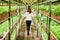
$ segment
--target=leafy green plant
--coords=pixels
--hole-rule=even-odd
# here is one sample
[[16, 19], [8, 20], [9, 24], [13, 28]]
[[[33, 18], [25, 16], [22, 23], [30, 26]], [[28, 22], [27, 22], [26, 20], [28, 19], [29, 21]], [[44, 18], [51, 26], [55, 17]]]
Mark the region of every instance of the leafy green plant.
[[[0, 35], [4, 36], [4, 35], [9, 29], [9, 24], [8, 20], [4, 22], [5, 23], [0, 24]], [[13, 23], [12, 22], [12, 17], [11, 20], [11, 27], [12, 25], [12, 24], [14, 24], [17, 18], [17, 16], [14, 16], [13, 19]]]
[[[51, 32], [55, 35], [58, 40], [60, 40], [60, 24], [59, 24], [53, 20], [51, 20], [50, 29]], [[39, 20], [41, 17], [42, 22], [45, 24], [48, 29], [49, 27], [47, 25], [47, 17], [46, 16], [42, 16], [42, 18], [40, 13], [38, 16]], [[40, 23], [38, 23], [36, 18], [34, 19], [36, 23], [39, 27], [38, 28], [40, 31], [41, 33], [41, 27]], [[43, 35], [44, 35], [46, 40], [47, 40], [48, 37], [47, 36], [44, 30], [42, 28]]]
[[[7, 6], [0, 6], [0, 14], [4, 14], [2, 13], [7, 12], [9, 11], [9, 7]], [[16, 6], [11, 6], [11, 11], [16, 10]]]
[[60, 6], [55, 7], [53, 10], [52, 10], [55, 15], [59, 15], [60, 17]]
[[[52, 5], [51, 8], [52, 13], [53, 13], [58, 16], [60, 16], [60, 6], [56, 6]], [[42, 5], [40, 6], [39, 6], [39, 10], [46, 11], [44, 12], [49, 12], [49, 5]], [[38, 9], [38, 7], [35, 5], [32, 6], [37, 9]]]
[[[59, 24], [56, 22], [52, 20], [51, 21], [50, 30], [58, 39], [59, 40], [60, 40], [60, 24]], [[47, 24], [47, 17], [45, 16], [42, 17], [42, 21], [46, 26]]]

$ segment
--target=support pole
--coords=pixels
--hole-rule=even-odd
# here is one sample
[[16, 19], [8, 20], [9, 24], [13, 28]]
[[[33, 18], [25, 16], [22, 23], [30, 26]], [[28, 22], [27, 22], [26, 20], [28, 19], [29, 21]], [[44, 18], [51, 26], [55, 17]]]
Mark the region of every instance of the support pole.
[[[49, 24], [48, 35], [48, 40], [50, 40], [50, 30], [51, 18], [49, 18]], [[49, 17], [51, 17], [51, 2], [50, 0], [49, 8], [50, 12], [49, 13]]]
[[10, 19], [11, 15], [10, 13], [11, 9], [11, 4], [10, 0], [8, 1], [9, 7], [9, 11], [8, 15], [9, 19], [8, 17], [9, 25], [9, 33], [8, 40], [10, 40], [10, 31], [11, 23]]

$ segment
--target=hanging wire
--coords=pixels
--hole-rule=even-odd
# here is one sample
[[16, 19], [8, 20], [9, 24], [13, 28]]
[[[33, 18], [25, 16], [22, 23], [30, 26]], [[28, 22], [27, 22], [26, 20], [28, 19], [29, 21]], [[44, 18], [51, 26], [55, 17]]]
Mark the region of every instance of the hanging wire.
[[46, 26], [46, 32], [48, 35], [48, 31], [49, 21], [49, 17], [47, 15]]
[[[18, 16], [19, 11], [18, 4], [19, 3], [17, 3], [16, 4], [16, 8], [17, 18]], [[18, 27], [16, 27], [16, 31], [17, 33], [18, 31]], [[16, 37], [18, 34], [16, 33]], [[18, 2], [19, 1], [17, 0], [17, 2]]]
[[12, 32], [13, 30], [13, 23], [14, 25], [13, 18], [13, 14], [12, 17]]
[[39, 40], [42, 40], [42, 15], [41, 13], [40, 22], [41, 20], [40, 26], [41, 24], [41, 39]]
[[40, 19], [41, 31], [41, 36], [40, 40], [42, 40], [42, 12], [40, 12], [41, 14]]
[[48, 17], [47, 15], [46, 26], [46, 33], [48, 33], [47, 29], [48, 27]]
[[[19, 6], [19, 25], [18, 36], [20, 36], [20, 20], [21, 16], [20, 13], [20, 4]], [[22, 0], [19, 0], [19, 4], [20, 2]]]
[[[18, 3], [16, 3], [16, 15], [18, 18]], [[16, 24], [16, 33], [17, 31], [17, 25], [19, 24]], [[14, 36], [17, 36], [17, 32], [16, 35]], [[18, 1], [17, 0], [17, 2], [18, 2]]]
[[[19, 6], [19, 18], [20, 16], [20, 4]], [[19, 4], [20, 2], [22, 0], [19, 0]]]
[[16, 6], [16, 10], [14, 11], [16, 11], [15, 16], [17, 16], [18, 12], [18, 3], [16, 3], [15, 6]]
[[[37, 16], [39, 14], [39, 5], [36, 6], [38, 6], [38, 11]], [[37, 38], [38, 36], [38, 27], [37, 29]], [[37, 3], [39, 4], [39, 2]], [[37, 17], [37, 18], [38, 18], [39, 17]]]
[[13, 23], [14, 25], [13, 16], [15, 15], [12, 15], [12, 32], [13, 30]]
[[43, 16], [42, 12], [40, 12], [41, 14], [40, 20], [41, 22], [40, 21], [41, 29], [41, 39], [39, 40], [42, 40], [42, 16]]

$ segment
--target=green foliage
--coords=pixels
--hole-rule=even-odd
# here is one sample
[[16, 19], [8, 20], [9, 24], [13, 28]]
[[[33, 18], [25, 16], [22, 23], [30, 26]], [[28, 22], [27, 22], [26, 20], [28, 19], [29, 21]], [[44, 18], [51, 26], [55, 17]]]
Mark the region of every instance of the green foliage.
[[[39, 22], [38, 24], [38, 20], [34, 17], [34, 21], [37, 25], [38, 29], [43, 35], [45, 40], [48, 40], [48, 36], [44, 30], [43, 29], [44, 28], [41, 28], [41, 26]], [[43, 30], [41, 32], [41, 29]]]
[[[0, 14], [4, 14], [2, 13], [7, 12], [9, 11], [9, 6], [0, 6]], [[16, 6], [11, 6], [11, 11], [18, 9], [16, 7]], [[24, 7], [21, 5], [20, 8], [21, 9]]]
[[[2, 13], [7, 12], [9, 11], [9, 6], [0, 6], [0, 14], [4, 14]], [[14, 10], [16, 10], [16, 6], [11, 6], [11, 11]]]
[[2, 35], [3, 37], [4, 33], [8, 32], [7, 31], [9, 26], [8, 24], [8, 20], [6, 21], [2, 24], [0, 24], [0, 35]]
[[[56, 22], [52, 20], [51, 21], [50, 30], [58, 39], [59, 40], [60, 40], [60, 24], [59, 24]], [[46, 26], [47, 24], [47, 17], [45, 16], [42, 17], [42, 21]], [[48, 25], [47, 28], [49, 28]]]
[[[58, 16], [60, 16], [60, 6], [56, 6], [52, 5], [51, 8], [52, 13], [53, 13]], [[43, 5], [39, 6], [39, 9], [38, 6], [34, 5], [33, 7], [40, 10], [44, 11], [49, 12], [49, 6], [47, 5]]]
[[8, 7], [4, 6], [5, 7], [1, 6], [0, 7], [0, 13], [3, 13], [8, 11]]
[[[59, 24], [56, 22], [52, 20], [51, 19], [50, 31], [56, 36], [58, 40], [60, 40], [60, 24]], [[48, 27], [46, 28], [50, 28], [47, 26], [47, 17], [46, 16], [42, 16], [42, 18], [40, 13], [38, 16], [38, 18], [41, 18], [42, 22]], [[36, 18], [34, 18], [34, 22], [39, 26], [38, 28], [40, 31], [41, 33], [41, 27], [40, 23], [38, 23]], [[43, 34], [45, 39], [47, 40], [48, 38], [48, 37], [44, 30], [43, 29], [42, 27], [42, 34]]]
[[[4, 36], [4, 35], [9, 29], [9, 24], [8, 20], [4, 22], [5, 23], [0, 24], [0, 35]], [[12, 17], [11, 20], [11, 27], [12, 25], [12, 24], [14, 24], [17, 18], [17, 16], [14, 16], [13, 19], [13, 23], [12, 22]]]
[[52, 11], [55, 15], [59, 15], [60, 17], [60, 6], [52, 6]]

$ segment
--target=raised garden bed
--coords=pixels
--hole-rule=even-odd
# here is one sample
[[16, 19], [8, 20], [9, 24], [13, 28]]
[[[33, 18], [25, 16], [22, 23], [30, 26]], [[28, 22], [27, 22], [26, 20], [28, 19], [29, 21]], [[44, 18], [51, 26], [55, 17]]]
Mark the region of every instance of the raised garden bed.
[[[60, 31], [59, 28], [60, 28], [59, 25], [60, 24], [60, 13], [57, 12], [58, 10], [56, 11], [57, 13], [56, 14], [54, 12], [51, 13], [51, 17], [48, 18], [51, 18], [52, 20], [54, 20], [54, 22], [53, 21], [51, 22], [51, 29], [50, 29], [52, 33], [56, 36], [57, 40], [60, 40], [60, 37], [59, 34], [60, 32], [57, 31]], [[46, 22], [47, 22], [47, 19], [46, 18], [47, 18], [48, 15], [49, 14], [49, 11], [45, 11], [45, 9], [42, 10], [39, 10], [40, 13], [42, 13], [43, 15], [42, 17], [44, 16], [46, 16], [46, 18], [45, 19], [44, 18], [42, 18], [44, 21], [41, 21], [45, 23], [45, 25], [44, 25], [45, 27], [43, 27], [46, 32]], [[35, 7], [35, 10], [38, 11], [38, 9], [37, 9], [38, 7]], [[50, 38], [53, 39], [53, 36]], [[56, 22], [58, 22], [57, 24]], [[54, 24], [55, 26], [53, 26]], [[57, 21], [55, 22], [55, 21]], [[56, 26], [56, 25], [58, 25]], [[56, 28], [58, 28], [56, 29]], [[46, 7], [47, 8], [47, 7]], [[46, 20], [45, 19], [46, 19]]]
[[[52, 12], [51, 12], [51, 17], [50, 18], [56, 21], [56, 22], [60, 23], [60, 16], [59, 15], [60, 15], [60, 13], [59, 13], [60, 11], [58, 10], [57, 11], [53, 9], [52, 9]], [[39, 9], [40, 14], [42, 12], [43, 15], [45, 15], [45, 16], [49, 16], [49, 12], [47, 6], [46, 8], [43, 8], [43, 7], [41, 9]], [[35, 6], [34, 8], [35, 8], [35, 10], [38, 10], [38, 7]], [[57, 6], [57, 10], [59, 6]], [[54, 5], [52, 8], [55, 7]], [[46, 9], [47, 8], [47, 9]], [[56, 12], [55, 12], [56, 11]], [[57, 12], [58, 11], [58, 12]]]
[[[2, 22], [7, 19], [8, 19], [8, 12], [7, 12], [3, 14], [0, 14], [0, 22]], [[11, 11], [11, 15], [17, 14], [16, 13], [15, 9], [14, 11]]]
[[[60, 16], [60, 5], [56, 5], [55, 7], [55, 5], [51, 5], [51, 12], [55, 15]], [[42, 11], [49, 12], [50, 11], [49, 6], [50, 5], [33, 5], [33, 7]]]
[[[4, 23], [0, 24], [0, 34], [3, 35], [4, 35], [4, 31], [5, 33], [8, 29], [9, 25], [9, 23], [7, 19]], [[13, 24], [14, 24], [17, 18], [17, 16], [14, 16], [13, 19]], [[11, 26], [13, 26], [12, 23], [12, 16], [11, 19]], [[4, 25], [4, 26], [3, 27], [3, 25]]]
[[[59, 23], [55, 22], [56, 21], [51, 20], [50, 31], [55, 35], [58, 40], [60, 40], [60, 27]], [[42, 21], [44, 26], [43, 27], [46, 32], [47, 19], [47, 17], [46, 16], [42, 16]], [[47, 26], [47, 28], [48, 28], [48, 27]]]
[[[1, 28], [0, 33], [1, 34], [3, 38], [1, 39], [6, 40], [7, 38], [9, 33], [8, 29], [9, 31], [8, 27], [9, 29], [9, 25], [8, 20], [6, 21], [0, 25], [1, 26], [0, 30]], [[12, 23], [12, 19], [11, 22], [11, 30], [10, 28], [11, 35], [13, 31], [13, 29], [14, 31], [18, 22], [17, 20], [16, 22], [17, 18], [17, 17], [20, 18], [17, 16], [14, 16], [13, 19], [13, 26]], [[4, 24], [5, 26], [3, 26]], [[13, 34], [15, 35], [17, 34]], [[20, 19], [18, 19], [18, 20], [19, 20]], [[8, 25], [6, 25], [6, 24], [7, 24]], [[5, 32], [5, 33], [4, 34], [4, 32]], [[12, 35], [12, 36], [13, 36], [13, 35]]]
[[[0, 14], [2, 14], [9, 11], [9, 6], [0, 6]], [[16, 10], [16, 6], [11, 6], [11, 11]]]
[[[9, 9], [8, 11], [8, 6], [0, 6], [1, 10], [0, 8], [1, 12], [0, 10], [0, 23], [6, 20], [7, 18], [8, 20], [8, 13]], [[16, 6], [11, 6], [11, 13], [10, 11], [11, 15], [12, 17], [15, 13], [16, 15]], [[20, 8], [22, 8], [21, 6]], [[6, 10], [5, 11], [5, 9], [6, 9]]]
[[[57, 16], [52, 13], [51, 14], [51, 20], [53, 17], [53, 20], [56, 19], [55, 22], [56, 20], [59, 24], [60, 22], [60, 16]], [[48, 16], [49, 12], [46, 12], [42, 11], [43, 15]]]
[[[48, 40], [48, 37], [46, 31], [48, 32], [48, 30], [46, 30], [46, 26], [43, 22], [42, 25], [43, 32], [42, 30], [43, 34], [46, 33], [45, 36], [45, 40]], [[57, 39], [53, 33], [51, 31], [50, 33], [50, 40], [57, 40]], [[40, 25], [41, 26], [40, 24], [38, 22], [40, 22], [41, 21], [38, 21], [36, 18], [35, 23], [37, 20], [38, 25], [39, 24], [40, 26], [37, 28], [40, 29], [40, 32], [41, 30]]]

